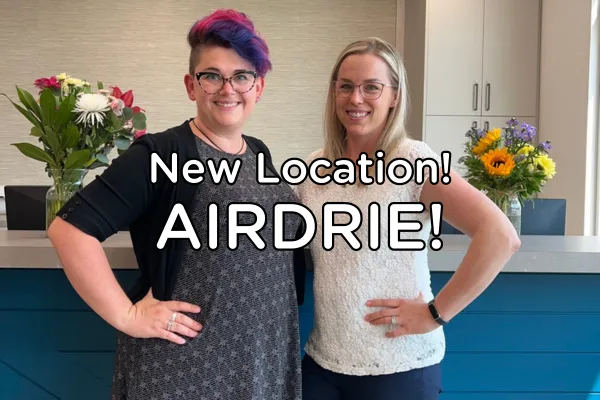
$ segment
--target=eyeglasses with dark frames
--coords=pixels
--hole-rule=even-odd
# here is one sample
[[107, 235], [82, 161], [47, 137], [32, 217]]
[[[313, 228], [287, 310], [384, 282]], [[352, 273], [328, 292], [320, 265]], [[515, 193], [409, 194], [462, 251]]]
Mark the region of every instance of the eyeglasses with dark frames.
[[248, 93], [254, 86], [256, 81], [257, 73], [253, 71], [240, 71], [228, 78], [223, 77], [221, 74], [209, 71], [204, 71], [195, 73], [195, 76], [201, 88], [208, 94], [215, 94], [222, 90], [222, 89], [226, 83], [230, 83], [233, 89], [240, 94]]
[[334, 88], [335, 97], [346, 98], [351, 97], [357, 87], [358, 87], [361, 94], [364, 99], [374, 100], [379, 98], [383, 91], [384, 87], [396, 87], [396, 86], [373, 81], [365, 82], [361, 84], [357, 84], [347, 81], [331, 81]]

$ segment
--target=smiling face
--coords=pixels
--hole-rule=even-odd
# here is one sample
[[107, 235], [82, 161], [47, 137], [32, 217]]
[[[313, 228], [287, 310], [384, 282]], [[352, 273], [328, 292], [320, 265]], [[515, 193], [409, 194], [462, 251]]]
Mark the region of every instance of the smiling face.
[[[241, 57], [232, 49], [214, 46], [202, 48], [193, 75], [186, 74], [185, 83], [189, 98], [195, 101], [197, 106], [197, 111], [201, 124], [213, 132], [232, 131], [240, 131], [252, 112], [256, 103], [264, 88], [264, 78], [257, 76], [253, 85], [254, 76], [243, 72], [254, 71], [252, 64]], [[219, 89], [222, 83], [221, 76], [227, 78], [234, 77]], [[202, 73], [199, 82], [196, 73]], [[239, 92], [233, 89], [232, 84], [237, 88]]]
[[337, 76], [336, 88], [344, 92], [352, 88], [351, 84], [362, 85], [359, 90], [357, 86], [348, 97], [336, 97], [335, 101], [336, 113], [339, 119], [346, 129], [347, 137], [358, 136], [375, 138], [380, 135], [386, 123], [390, 108], [396, 106], [396, 90], [388, 85], [381, 88], [381, 84], [391, 85], [389, 68], [385, 61], [373, 54], [363, 54], [348, 56], [340, 66]]

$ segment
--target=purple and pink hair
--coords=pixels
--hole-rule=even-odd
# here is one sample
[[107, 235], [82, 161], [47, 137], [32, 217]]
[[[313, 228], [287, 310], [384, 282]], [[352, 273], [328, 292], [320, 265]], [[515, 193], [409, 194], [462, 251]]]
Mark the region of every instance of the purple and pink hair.
[[204, 46], [219, 46], [233, 49], [238, 55], [251, 63], [259, 76], [264, 77], [272, 67], [269, 57], [269, 50], [267, 44], [257, 33], [251, 20], [243, 13], [229, 9], [220, 9], [195, 23], [190, 30], [188, 36], [188, 43], [191, 47], [190, 64], [190, 74], [195, 70], [199, 49]]

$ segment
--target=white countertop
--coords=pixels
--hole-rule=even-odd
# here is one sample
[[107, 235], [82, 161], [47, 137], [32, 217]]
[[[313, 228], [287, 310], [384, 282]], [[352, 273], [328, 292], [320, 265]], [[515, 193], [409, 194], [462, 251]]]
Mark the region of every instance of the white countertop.
[[[522, 246], [506, 265], [502, 272], [535, 273], [600, 273], [600, 236], [521, 236]], [[46, 269], [61, 268], [53, 247], [43, 231], [16, 231], [0, 230], [0, 268], [17, 268]], [[430, 271], [455, 271], [462, 259], [470, 242], [468, 237], [461, 235], [443, 235], [444, 246], [440, 251], [428, 251]], [[131, 247], [131, 241], [128, 232], [121, 232], [107, 239], [103, 245], [113, 269], [137, 269], [137, 263]]]

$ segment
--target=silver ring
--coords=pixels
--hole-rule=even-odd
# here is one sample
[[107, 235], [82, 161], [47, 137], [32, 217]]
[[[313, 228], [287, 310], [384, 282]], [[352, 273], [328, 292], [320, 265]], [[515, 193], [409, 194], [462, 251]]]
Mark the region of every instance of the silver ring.
[[170, 321], [175, 321], [177, 316], [177, 313], [175, 312], [174, 311], [171, 317]]
[[173, 325], [173, 321], [171, 320], [169, 320], [167, 324], [167, 330], [170, 331], [171, 331]]
[[393, 317], [392, 315], [391, 321], [392, 325], [397, 325], [396, 318], [395, 314]]

